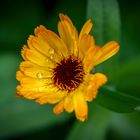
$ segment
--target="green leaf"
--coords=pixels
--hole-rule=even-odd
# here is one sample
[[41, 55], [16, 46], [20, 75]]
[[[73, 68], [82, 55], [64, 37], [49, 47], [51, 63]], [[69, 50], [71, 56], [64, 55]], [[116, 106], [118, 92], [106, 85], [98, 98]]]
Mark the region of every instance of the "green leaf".
[[[93, 22], [94, 26], [92, 33], [93, 34], [95, 38], [96, 44], [101, 45], [101, 46], [110, 41], [114, 40], [118, 42], [120, 41], [120, 37], [121, 31], [120, 24], [121, 26], [119, 10], [117, 0], [88, 0], [87, 11], [87, 18], [91, 18]], [[116, 84], [117, 82], [118, 84], [119, 76], [118, 78], [114, 78], [118, 73], [116, 70], [117, 66], [118, 68], [118, 61], [119, 63], [118, 56], [119, 55], [115, 56], [109, 60], [97, 67], [96, 70], [99, 71], [106, 73], [108, 76], [110, 81]]]
[[111, 40], [121, 41], [120, 40], [120, 18], [118, 4], [116, 0], [88, 0], [87, 9], [87, 18], [91, 18], [93, 21], [94, 27], [92, 31], [92, 33], [95, 37], [96, 42], [98, 45], [102, 45], [107, 42]]
[[[113, 134], [115, 135], [111, 135], [111, 137], [107, 139], [119, 140], [117, 139], [122, 140], [130, 140], [134, 139], [135, 140], [139, 140], [140, 138], [140, 119], [139, 115], [140, 115], [139, 113], [123, 114], [118, 114], [114, 113], [116, 114], [112, 115], [112, 126], [110, 132], [111, 134], [115, 133]], [[118, 137], [119, 136], [121, 138], [116, 139], [116, 133]]]
[[140, 105], [140, 98], [137, 98], [128, 94], [127, 94], [113, 90], [113, 89], [105, 87], [101, 88], [100, 87], [100, 91], [96, 99], [95, 98], [95, 102], [99, 104], [104, 107], [116, 112], [124, 113], [133, 112], [137, 111], [137, 109]]
[[64, 114], [57, 116], [53, 114], [52, 110], [52, 106], [48, 105], [40, 105], [30, 100], [19, 98], [16, 97], [16, 87], [18, 83], [15, 78], [15, 73], [18, 68], [19, 59], [16, 55], [9, 53], [5, 54], [1, 54], [0, 57], [0, 62], [1, 66], [0, 71], [0, 78], [1, 84], [0, 89], [1, 93], [0, 104], [0, 112], [1, 110], [0, 117], [0, 139], [23, 133], [27, 133], [29, 131], [38, 130], [43, 127], [48, 127], [59, 123], [64, 122], [69, 119], [70, 115], [64, 113]]
[[75, 123], [70, 132], [68, 136], [67, 140], [95, 140], [93, 139], [98, 140], [104, 140], [106, 132], [107, 132], [107, 129], [110, 123], [109, 124], [111, 116], [111, 112], [110, 112], [104, 108], [103, 108], [99, 106], [93, 102], [89, 105], [90, 110], [89, 108], [89, 117], [87, 121], [83, 122], [77, 122], [79, 121], [75, 122]]
[[116, 70], [119, 71], [119, 75], [118, 76], [120, 77], [120, 81], [117, 86], [119, 90], [120, 90], [132, 96], [140, 98], [140, 76], [139, 78], [140, 70], [140, 57], [135, 57], [137, 58], [134, 58], [131, 60], [121, 65], [119, 69]]
[[140, 5], [139, 1], [128, 2], [126, 5], [126, 1], [123, 0], [122, 2], [121, 0], [119, 1], [121, 12], [122, 29], [122, 33], [121, 50], [121, 62], [125, 62], [129, 61], [135, 57], [140, 55], [140, 43], [139, 38], [140, 28], [137, 27], [139, 27], [140, 11], [139, 5]]

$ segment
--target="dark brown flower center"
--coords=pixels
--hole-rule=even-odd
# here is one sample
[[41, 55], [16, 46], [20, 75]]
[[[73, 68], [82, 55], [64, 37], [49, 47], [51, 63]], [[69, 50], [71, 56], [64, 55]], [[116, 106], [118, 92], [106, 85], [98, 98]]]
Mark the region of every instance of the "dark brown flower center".
[[56, 68], [53, 69], [53, 74], [54, 72], [53, 79], [54, 85], [56, 85], [59, 89], [64, 90], [68, 90], [66, 91], [70, 92], [76, 89], [80, 84], [81, 83], [83, 82], [83, 78], [85, 73], [84, 72], [82, 61], [81, 61], [76, 57], [72, 56], [68, 57], [70, 58], [64, 59], [59, 63], [57, 64]]

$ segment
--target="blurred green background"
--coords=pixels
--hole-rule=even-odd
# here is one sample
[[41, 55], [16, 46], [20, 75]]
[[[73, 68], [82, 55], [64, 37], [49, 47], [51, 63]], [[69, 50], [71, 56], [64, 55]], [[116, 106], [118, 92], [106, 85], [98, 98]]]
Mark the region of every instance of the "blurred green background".
[[[3, 140], [14, 139], [12, 140], [18, 139], [25, 140], [32, 139], [36, 140], [41, 139], [54, 140], [52, 139], [69, 140], [140, 140], [140, 38], [139, 40], [140, 29], [139, 25], [140, 21], [140, 1], [136, 0], [131, 1], [125, 0], [56, 0], [1, 0], [0, 3], [0, 139]], [[70, 16], [79, 31], [86, 20], [86, 19], [91, 18], [94, 24], [92, 32], [95, 38], [97, 44], [102, 45], [111, 40], [115, 40], [119, 42], [121, 47], [120, 53], [112, 59], [98, 66], [96, 70], [106, 73], [110, 79], [107, 86], [101, 89], [97, 99], [89, 104], [89, 117], [87, 121], [83, 123], [76, 120], [73, 114], [62, 113], [61, 115], [55, 116], [52, 112], [52, 105], [40, 105], [28, 100], [16, 98], [15, 94], [16, 92], [15, 88], [18, 83], [15, 78], [15, 74], [18, 69], [18, 66], [21, 61], [20, 51], [22, 47], [26, 42], [29, 35], [32, 34], [35, 27], [41, 24], [54, 31], [57, 32], [58, 14], [61, 12]]]

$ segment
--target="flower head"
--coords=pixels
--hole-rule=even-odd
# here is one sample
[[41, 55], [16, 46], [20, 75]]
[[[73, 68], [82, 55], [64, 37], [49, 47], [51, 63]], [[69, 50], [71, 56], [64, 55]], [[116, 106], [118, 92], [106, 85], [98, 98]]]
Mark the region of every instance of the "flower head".
[[81, 30], [79, 34], [76, 29], [69, 17], [60, 13], [60, 20], [58, 24], [58, 28], [59, 36], [53, 32], [47, 29], [42, 25], [36, 28], [34, 36], [29, 36], [27, 43], [23, 48], [21, 52], [22, 56], [24, 60], [20, 65], [20, 69], [17, 73], [16, 78], [21, 83], [17, 87], [17, 93], [18, 95], [28, 99], [35, 99], [36, 102], [40, 104], [56, 104], [53, 110], [55, 114], [59, 114], [64, 111], [71, 112], [75, 111], [76, 118], [83, 121], [87, 118], [88, 114], [88, 110], [87, 101], [91, 101], [96, 98], [98, 92], [98, 88], [107, 82], [107, 77], [103, 74], [99, 73], [91, 74], [92, 68], [106, 60], [115, 54], [116, 54], [119, 49], [119, 45], [114, 41], [109, 42], [102, 47], [95, 45], [93, 36], [89, 34], [92, 27], [92, 23], [90, 19], [85, 23]]

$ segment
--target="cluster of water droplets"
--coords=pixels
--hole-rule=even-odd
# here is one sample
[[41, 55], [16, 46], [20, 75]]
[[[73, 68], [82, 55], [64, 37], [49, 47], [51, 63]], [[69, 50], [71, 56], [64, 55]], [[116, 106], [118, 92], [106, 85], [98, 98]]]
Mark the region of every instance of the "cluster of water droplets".
[[[46, 62], [47, 62], [51, 61], [48, 59], [50, 58], [52, 61], [54, 58], [54, 54], [55, 52], [53, 48], [51, 48], [48, 50], [49, 56], [49, 58], [47, 58], [46, 57]], [[37, 78], [42, 79], [43, 77], [43, 73], [42, 72], [38, 72], [36, 75]]]
[[50, 59], [53, 59], [54, 57], [54, 49], [50, 48], [48, 51]]
[[41, 79], [42, 77], [43, 79], [43, 73], [39, 72], [36, 74], [37, 78]]

